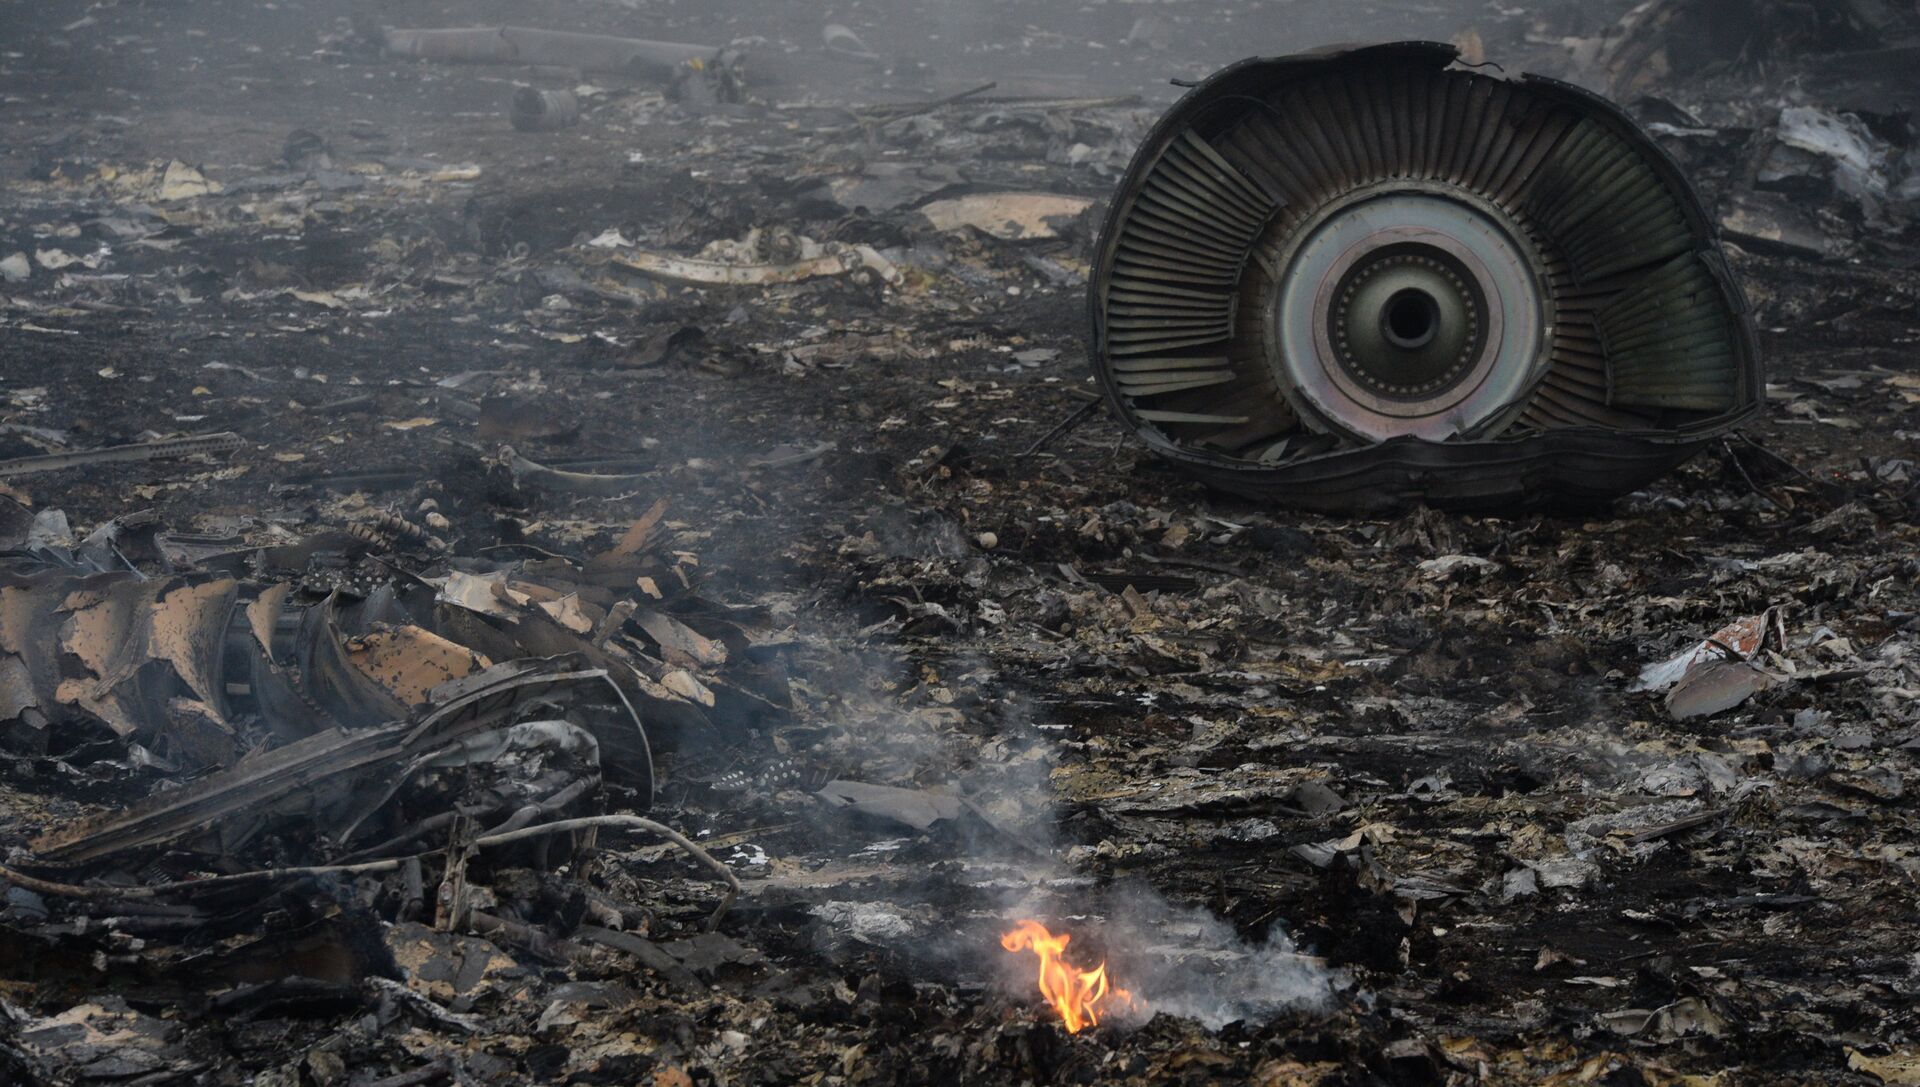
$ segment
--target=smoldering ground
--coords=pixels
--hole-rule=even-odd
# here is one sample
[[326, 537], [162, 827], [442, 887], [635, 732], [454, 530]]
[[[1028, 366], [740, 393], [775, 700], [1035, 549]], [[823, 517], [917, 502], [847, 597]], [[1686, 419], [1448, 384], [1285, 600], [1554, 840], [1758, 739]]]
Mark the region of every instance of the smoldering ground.
[[[127, 514], [115, 546], [152, 581], [180, 575], [130, 543], [149, 508], [188, 559], [405, 524], [447, 545], [318, 558], [286, 573], [317, 601], [465, 563], [589, 563], [667, 499], [642, 574], [601, 590], [713, 633], [727, 653], [660, 622], [684, 657], [626, 623], [618, 635], [650, 656], [659, 818], [711, 845], [743, 890], [711, 934], [722, 885], [668, 845], [607, 825], [590, 851], [481, 855], [465, 869], [492, 927], [433, 925], [445, 843], [405, 871], [285, 878], [155, 902], [118, 889], [306, 863], [306, 835], [259, 837], [238, 857], [168, 850], [105, 871], [33, 870], [103, 888], [87, 899], [9, 887], [0, 910], [0, 1078], [65, 1083], [127, 1069], [154, 1083], [1203, 1082], [1897, 1082], [1913, 1062], [1912, 841], [1915, 437], [1912, 134], [1899, 117], [1913, 38], [1898, 5], [1707, 4], [1770, 10], [1706, 52], [1682, 18], [1620, 22], [1622, 3], [882, 4], [699, 3], [45, 4], [0, 4], [0, 459], [84, 452], [183, 435], [234, 434], [211, 455], [9, 475], [1, 529], [63, 548]], [[1409, 36], [1454, 43], [1481, 74], [1540, 72], [1616, 97], [1700, 188], [1768, 354], [1766, 401], [1739, 434], [1616, 505], [1561, 514], [1309, 516], [1209, 493], [1142, 450], [1102, 407], [1088, 413], [1086, 283], [1102, 203], [1179, 86], [1243, 56]], [[725, 101], [726, 82], [393, 55], [362, 28], [523, 26], [714, 46], [760, 37], [797, 81]], [[132, 764], [128, 744], [90, 719], [24, 731], [0, 722], [0, 845], [15, 846], [205, 780]], [[900, 278], [695, 287], [652, 279], [611, 258], [695, 256], [758, 231], [876, 250]], [[1787, 633], [1754, 663], [1786, 678], [1729, 709], [1684, 721], [1632, 681], [1645, 666], [1777, 606]], [[1068, 1037], [1035, 997], [1031, 958], [998, 943], [1019, 917], [1042, 919], [1164, 1015]], [[1088, 205], [1038, 238], [932, 224], [924, 203], [1013, 193]], [[904, 790], [948, 813], [925, 828], [827, 806], [818, 787], [835, 779]], [[527, 87], [574, 94], [577, 124], [523, 132], [505, 107]], [[825, 23], [843, 24], [885, 62], [826, 55]], [[603, 783], [587, 811], [619, 815], [637, 790]], [[170, 697], [154, 721], [206, 723]]]

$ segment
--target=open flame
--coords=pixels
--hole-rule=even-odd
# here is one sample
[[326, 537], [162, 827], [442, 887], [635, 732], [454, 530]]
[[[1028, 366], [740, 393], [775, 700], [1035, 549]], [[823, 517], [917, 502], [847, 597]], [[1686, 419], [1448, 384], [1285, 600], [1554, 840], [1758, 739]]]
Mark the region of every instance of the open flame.
[[1038, 982], [1041, 993], [1060, 1015], [1068, 1033], [1076, 1033], [1099, 1022], [1102, 1016], [1116, 1009], [1135, 1011], [1136, 1002], [1129, 991], [1111, 986], [1104, 961], [1092, 970], [1081, 970], [1064, 961], [1063, 952], [1071, 938], [1069, 934], [1054, 935], [1040, 923], [1030, 919], [1021, 921], [1001, 938], [1002, 945], [1009, 952], [1032, 950], [1039, 959]]

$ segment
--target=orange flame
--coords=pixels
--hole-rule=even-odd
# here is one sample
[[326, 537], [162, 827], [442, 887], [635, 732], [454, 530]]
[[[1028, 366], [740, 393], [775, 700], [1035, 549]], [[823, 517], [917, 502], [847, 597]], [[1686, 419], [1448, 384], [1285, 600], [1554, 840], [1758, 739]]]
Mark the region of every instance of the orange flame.
[[1054, 935], [1036, 920], [1022, 920], [1001, 938], [1002, 945], [1009, 953], [1031, 949], [1039, 959], [1038, 984], [1042, 994], [1060, 1015], [1068, 1032], [1076, 1033], [1099, 1022], [1101, 1016], [1118, 1007], [1132, 1010], [1135, 1000], [1127, 990], [1111, 987], [1104, 962], [1090, 971], [1077, 969], [1064, 961], [1063, 952], [1071, 938], [1069, 934]]

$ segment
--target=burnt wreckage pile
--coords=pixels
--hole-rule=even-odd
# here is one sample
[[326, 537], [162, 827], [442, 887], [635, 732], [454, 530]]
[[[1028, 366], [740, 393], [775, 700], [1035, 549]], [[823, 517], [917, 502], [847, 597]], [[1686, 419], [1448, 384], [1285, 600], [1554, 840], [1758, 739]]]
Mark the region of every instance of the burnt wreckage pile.
[[1113, 203], [1097, 253], [1091, 296], [1094, 367], [1121, 419], [1154, 448], [1215, 485], [1248, 495], [1325, 508], [1383, 507], [1411, 499], [1455, 505], [1612, 497], [1645, 483], [1755, 411], [1763, 388], [1745, 305], [1719, 251], [1714, 227], [1667, 155], [1608, 101], [1553, 80], [1503, 78], [1455, 67], [1456, 48], [1416, 43], [1240, 63], [1195, 86], [1145, 140]]
[[[606, 550], [578, 562], [528, 549], [481, 558], [439, 557], [427, 529], [390, 514], [282, 546], [222, 551], [138, 517], [108, 523], [75, 548], [28, 546], [19, 531], [0, 555], [0, 754], [21, 769], [85, 782], [91, 764], [75, 754], [117, 745], [121, 753], [91, 760], [110, 769], [158, 769], [173, 777], [138, 803], [46, 829], [0, 875], [19, 893], [67, 902], [67, 927], [10, 933], [30, 973], [58, 960], [63, 941], [84, 941], [89, 916], [99, 932], [150, 936], [240, 925], [281, 903], [260, 890], [319, 877], [381, 879], [385, 913], [399, 923], [434, 917], [442, 929], [502, 930], [545, 947], [540, 935], [475, 905], [496, 899], [467, 874], [476, 857], [551, 872], [601, 827], [639, 828], [674, 840], [738, 890], [731, 872], [676, 833], [643, 817], [655, 788], [649, 729], [671, 736], [774, 719], [784, 712], [784, 677], [756, 662], [742, 625], [753, 617], [700, 601], [677, 557], [651, 540], [666, 508], [659, 503]], [[14, 504], [7, 519], [24, 531], [36, 520]], [[618, 906], [597, 905], [620, 928]], [[625, 815], [599, 814], [615, 798]]]

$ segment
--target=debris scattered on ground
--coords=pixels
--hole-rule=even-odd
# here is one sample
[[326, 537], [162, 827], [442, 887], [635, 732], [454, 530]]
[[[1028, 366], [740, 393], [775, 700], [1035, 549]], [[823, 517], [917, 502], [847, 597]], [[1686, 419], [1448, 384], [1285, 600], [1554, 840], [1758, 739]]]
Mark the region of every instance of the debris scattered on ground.
[[970, 227], [1002, 240], [1044, 239], [1058, 237], [1063, 225], [1069, 227], [1094, 204], [1090, 199], [1041, 193], [988, 193], [933, 201], [918, 208], [937, 229], [946, 232]]
[[692, 257], [638, 250], [631, 252], [613, 251], [612, 261], [654, 279], [671, 283], [701, 286], [768, 286], [825, 277], [843, 277], [860, 286], [899, 285], [903, 277], [890, 261], [870, 246], [835, 242], [822, 243], [787, 230], [755, 228], [740, 239], [711, 242]]
[[[0, 1037], [0, 1082], [332, 1085], [759, 1082], [1855, 1084], [1908, 1082], [1914, 1054], [1913, 894], [1920, 488], [1909, 12], [1897, 4], [1644, 4], [1645, 34], [1730, 12], [1728, 41], [1666, 37], [1615, 101], [1695, 186], [1768, 363], [1753, 417], [1624, 497], [1566, 511], [1296, 513], [1202, 487], [1128, 439], [1091, 381], [1086, 296], [1126, 169], [1191, 81], [1243, 57], [1335, 41], [1453, 41], [1476, 94], [1438, 101], [1465, 114], [1517, 103], [1531, 70], [1604, 92], [1629, 3], [1172, 5], [889, 5], [797, 13], [728, 1], [678, 7], [526, 1], [461, 10], [466, 64], [391, 51], [361, 10], [327, 0], [301, 5], [13, 5], [0, 61], [0, 358]], [[1029, 919], [1063, 941], [1055, 965], [1127, 989], [1141, 1010], [1071, 1032], [1005, 934]], [[573, 124], [530, 134], [508, 123], [521, 92], [573, 96]], [[500, 56], [503, 24], [565, 32], [555, 53]], [[630, 67], [627, 41], [711, 43]], [[1386, 150], [1330, 126], [1321, 161]], [[1347, 84], [1282, 116], [1352, 109]], [[1227, 308], [1246, 326], [1273, 306], [1243, 292]]]

